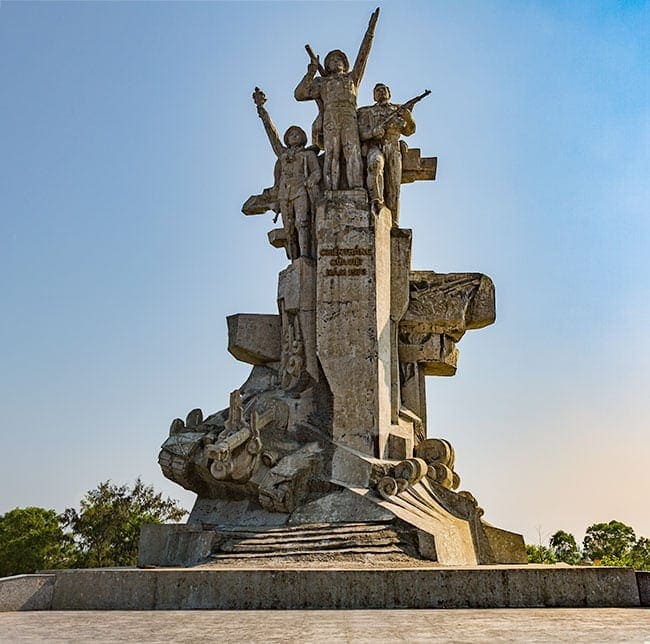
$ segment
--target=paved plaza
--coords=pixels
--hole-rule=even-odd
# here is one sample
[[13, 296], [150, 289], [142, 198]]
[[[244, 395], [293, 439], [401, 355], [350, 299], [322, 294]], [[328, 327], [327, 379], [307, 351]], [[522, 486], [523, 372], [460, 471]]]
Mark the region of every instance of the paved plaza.
[[502, 642], [511, 641], [534, 642], [650, 642], [650, 609], [508, 609], [462, 610], [255, 611], [160, 611], [125, 612], [121, 611], [37, 612], [17, 612], [0, 614], [0, 641], [123, 642], [193, 642], [207, 640], [230, 642], [355, 642]]

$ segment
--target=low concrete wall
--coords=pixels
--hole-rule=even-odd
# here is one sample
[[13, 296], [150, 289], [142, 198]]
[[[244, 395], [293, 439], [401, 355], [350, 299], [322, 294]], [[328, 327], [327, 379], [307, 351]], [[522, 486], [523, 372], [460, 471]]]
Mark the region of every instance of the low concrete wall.
[[51, 606], [55, 581], [55, 574], [31, 574], [0, 578], [0, 611], [41, 610], [49, 610]]
[[[197, 568], [191, 569], [98, 569], [53, 571], [52, 575], [33, 575], [0, 580], [0, 597], [8, 597], [1, 589], [14, 580], [22, 580], [22, 591], [13, 590], [14, 600], [0, 604], [0, 610], [123, 610], [248, 609], [481, 608], [549, 607], [639, 607], [640, 603], [637, 577], [632, 569], [613, 568], [534, 566], [483, 566], [463, 568], [318, 569], [314, 568], [288, 569]], [[27, 598], [29, 587], [34, 591], [33, 599]]]
[[527, 566], [522, 568], [414, 569], [299, 569], [289, 570], [267, 569], [189, 569], [65, 571], [57, 574], [52, 608], [62, 610], [89, 609], [117, 609], [121, 610], [158, 609], [259, 609], [376, 608], [539, 607], [639, 606], [639, 596], [635, 574], [632, 570], [609, 568], [536, 568]]
[[641, 606], [650, 607], [650, 571], [637, 571], [636, 574], [639, 592], [640, 602]]

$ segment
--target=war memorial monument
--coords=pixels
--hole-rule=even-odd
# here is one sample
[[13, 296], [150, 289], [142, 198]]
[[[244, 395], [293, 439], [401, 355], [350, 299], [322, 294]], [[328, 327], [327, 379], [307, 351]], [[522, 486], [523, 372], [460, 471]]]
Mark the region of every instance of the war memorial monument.
[[[396, 104], [386, 83], [374, 85], [374, 105], [357, 106], [357, 94], [372, 46], [378, 11], [374, 11], [353, 65], [340, 49], [329, 52], [322, 63], [308, 45], [308, 69], [294, 90], [296, 100], [313, 102], [317, 112], [309, 142], [304, 129], [292, 124], [282, 137], [270, 116], [264, 91], [256, 87], [252, 99], [276, 159], [273, 185], [250, 197], [242, 207], [245, 215], [279, 214], [283, 225], [268, 232], [269, 242], [287, 255], [288, 265], [278, 276], [277, 312], [266, 314], [239, 313], [228, 317], [228, 349], [234, 357], [252, 366], [248, 380], [231, 393], [228, 408], [205, 417], [199, 408], [174, 421], [158, 458], [164, 475], [198, 495], [188, 523], [208, 532], [196, 541], [210, 544], [209, 557], [255, 559], [278, 556], [339, 556], [403, 554], [447, 565], [465, 565], [527, 562], [522, 537], [488, 524], [473, 494], [459, 490], [460, 478], [454, 467], [454, 449], [444, 437], [427, 438], [425, 377], [454, 375], [457, 367], [457, 344], [466, 332], [495, 322], [495, 289], [490, 278], [479, 273], [441, 273], [411, 269], [412, 230], [400, 226], [400, 185], [435, 178], [436, 158], [424, 158], [403, 140], [415, 131], [415, 104], [430, 92]], [[165, 542], [142, 553], [142, 562], [159, 565], [195, 563], [198, 553], [181, 549], [175, 541], [188, 538], [172, 528], [153, 528], [156, 533], [167, 530]]]
[[375, 79], [373, 105], [359, 106], [357, 100], [379, 16], [378, 8], [372, 15], [353, 63], [337, 48], [320, 60], [307, 44], [307, 73], [295, 82], [294, 99], [313, 104], [315, 117], [310, 134], [293, 124], [281, 135], [270, 115], [272, 100], [257, 86], [252, 93], [251, 120], [261, 119], [260, 146], [269, 144], [278, 159], [266, 177], [250, 177], [253, 187], [273, 183], [245, 200], [242, 210], [248, 217], [273, 212], [282, 223], [268, 233], [268, 242], [288, 259], [277, 281], [277, 312], [237, 313], [227, 317], [229, 353], [252, 367], [247, 381], [232, 390], [226, 408], [206, 415], [198, 408], [173, 421], [158, 458], [164, 476], [198, 495], [186, 525], [145, 526], [140, 539], [139, 569], [55, 572], [52, 576], [48, 608], [315, 608], [579, 606], [639, 606], [639, 593], [633, 570], [528, 565], [522, 536], [489, 524], [473, 492], [462, 490], [452, 445], [437, 427], [427, 427], [425, 378], [455, 375], [462, 336], [495, 322], [495, 289], [490, 277], [480, 273], [442, 273], [411, 268], [412, 230], [403, 226], [410, 214], [399, 210], [402, 184], [435, 180], [437, 159], [408, 146], [404, 139], [416, 131], [415, 117], [427, 89], [408, 100], [391, 96], [390, 79]]

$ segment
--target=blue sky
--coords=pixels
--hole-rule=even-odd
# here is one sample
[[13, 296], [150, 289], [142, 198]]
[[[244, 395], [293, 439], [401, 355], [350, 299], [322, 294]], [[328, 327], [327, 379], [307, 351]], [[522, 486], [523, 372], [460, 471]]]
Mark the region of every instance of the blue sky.
[[[192, 496], [161, 477], [155, 458], [172, 419], [197, 406], [209, 412], [225, 407], [231, 390], [244, 382], [249, 369], [227, 354], [225, 316], [237, 312], [274, 312], [277, 273], [286, 261], [266, 240], [271, 217], [244, 217], [239, 210], [247, 197], [272, 183], [273, 156], [249, 95], [256, 84], [266, 90], [268, 109], [281, 130], [293, 122], [308, 128], [314, 116], [314, 104], [293, 102], [293, 89], [306, 69], [305, 42], [319, 52], [341, 47], [353, 57], [375, 2], [36, 3], [3, 1], [0, 5], [0, 279], [0, 404], [4, 413], [0, 511], [29, 504], [64, 509], [101, 480], [132, 481], [138, 475], [191, 506]], [[358, 102], [369, 104], [374, 83], [388, 82], [397, 102], [431, 88], [433, 94], [416, 108], [417, 131], [408, 144], [439, 158], [438, 180], [403, 187], [401, 225], [414, 230], [414, 267], [444, 272], [479, 271], [492, 276], [497, 288], [497, 324], [462, 339], [458, 376], [428, 380], [430, 432], [454, 443], [463, 487], [473, 492], [494, 524], [522, 532], [532, 542], [562, 527], [580, 538], [587, 524], [618, 518], [650, 537], [649, 487], [650, 289], [648, 285], [650, 228], [648, 221], [650, 4], [638, 2], [385, 2]]]

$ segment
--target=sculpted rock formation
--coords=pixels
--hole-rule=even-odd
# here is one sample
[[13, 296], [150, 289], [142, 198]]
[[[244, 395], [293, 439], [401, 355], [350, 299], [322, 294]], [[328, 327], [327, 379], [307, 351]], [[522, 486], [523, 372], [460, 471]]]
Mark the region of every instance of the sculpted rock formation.
[[[338, 552], [336, 534], [356, 552], [399, 552], [445, 564], [524, 563], [526, 559], [522, 537], [493, 527], [482, 520], [483, 511], [469, 492], [460, 492], [453, 447], [446, 439], [427, 437], [425, 376], [454, 376], [458, 362], [457, 344], [466, 331], [490, 325], [496, 319], [493, 281], [479, 273], [441, 273], [411, 270], [412, 230], [398, 227], [400, 184], [436, 178], [436, 158], [421, 158], [419, 149], [408, 149], [401, 138], [415, 132], [412, 110], [428, 91], [401, 105], [391, 103], [388, 85], [375, 84], [375, 104], [357, 109], [357, 90], [363, 76], [380, 10], [374, 11], [351, 72], [344, 52], [335, 49], [326, 56], [324, 68], [310, 48], [309, 70], [294, 92], [297, 100], [315, 100], [320, 110], [313, 129], [314, 146], [307, 147], [307, 137], [299, 126], [290, 126], [282, 141], [265, 107], [266, 95], [257, 87], [252, 97], [276, 157], [273, 186], [248, 199], [241, 210], [251, 216], [272, 210], [282, 216], [283, 226], [268, 233], [271, 245], [285, 249], [290, 262], [278, 277], [277, 312], [266, 314], [238, 314], [228, 317], [228, 349], [235, 358], [253, 366], [248, 380], [231, 393], [228, 407], [204, 418], [200, 409], [174, 421], [158, 458], [164, 475], [198, 495], [189, 524], [224, 531], [223, 549], [212, 552], [215, 557], [233, 556], [232, 536], [253, 525], [258, 535], [281, 526], [304, 526], [305, 532], [291, 549], [292, 555]], [[310, 533], [322, 546], [306, 548]]]

